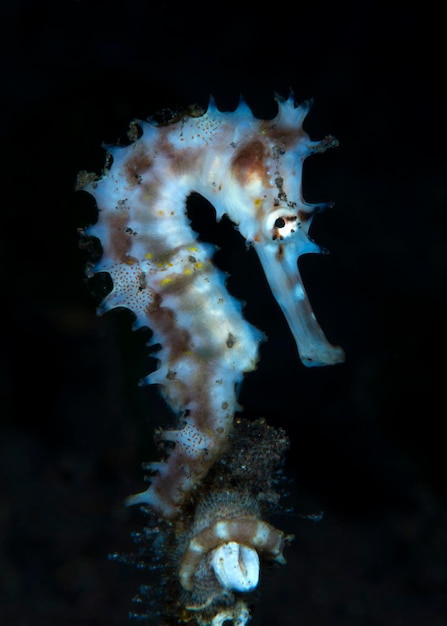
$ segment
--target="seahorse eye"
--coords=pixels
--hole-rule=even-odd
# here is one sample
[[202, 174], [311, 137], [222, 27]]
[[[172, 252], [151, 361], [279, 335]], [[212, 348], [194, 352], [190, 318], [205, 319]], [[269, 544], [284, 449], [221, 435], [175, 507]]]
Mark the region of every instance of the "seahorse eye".
[[285, 225], [285, 221], [282, 217], [275, 219], [274, 227], [277, 228], [283, 228]]
[[291, 238], [300, 226], [300, 221], [296, 213], [285, 208], [287, 207], [277, 208], [277, 209], [266, 215], [263, 230], [268, 239], [279, 242]]
[[291, 237], [299, 227], [299, 222], [297, 216], [294, 214], [282, 214], [275, 218], [272, 226], [270, 232], [271, 237], [273, 241], [282, 241]]

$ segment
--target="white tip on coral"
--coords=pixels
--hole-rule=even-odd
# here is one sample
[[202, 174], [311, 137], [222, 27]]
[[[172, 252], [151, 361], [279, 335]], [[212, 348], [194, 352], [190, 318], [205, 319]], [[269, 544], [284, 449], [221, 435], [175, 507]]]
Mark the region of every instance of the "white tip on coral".
[[223, 588], [229, 591], [248, 592], [252, 590], [257, 586], [259, 579], [259, 558], [257, 552], [253, 549], [233, 541], [221, 545], [213, 551], [211, 563], [217, 578]]

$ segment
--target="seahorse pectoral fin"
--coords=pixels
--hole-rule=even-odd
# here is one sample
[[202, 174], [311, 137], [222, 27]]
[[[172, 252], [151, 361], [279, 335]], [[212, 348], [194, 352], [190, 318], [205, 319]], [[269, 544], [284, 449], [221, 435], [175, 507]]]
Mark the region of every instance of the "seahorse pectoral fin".
[[299, 272], [297, 262], [298, 253], [294, 245], [288, 245], [264, 244], [254, 245], [272, 291], [285, 316], [296, 342], [301, 361], [308, 367], [330, 365], [344, 362], [344, 352], [342, 348], [329, 343], [319, 325], [314, 314]]

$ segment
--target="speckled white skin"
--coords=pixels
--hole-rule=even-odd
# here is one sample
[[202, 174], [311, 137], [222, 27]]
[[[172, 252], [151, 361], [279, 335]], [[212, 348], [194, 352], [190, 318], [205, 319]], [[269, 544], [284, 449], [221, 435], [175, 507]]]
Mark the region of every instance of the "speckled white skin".
[[309, 205], [302, 198], [301, 176], [303, 160], [314, 151], [322, 151], [336, 143], [330, 136], [321, 142], [311, 142], [301, 126], [310, 105], [295, 107], [292, 97], [278, 101], [278, 115], [269, 121], [255, 119], [243, 101], [233, 113], [220, 113], [211, 101], [207, 112], [199, 117], [185, 116], [174, 124], [158, 127], [146, 122], [139, 122], [143, 135], [130, 146], [109, 149], [114, 162], [101, 179], [83, 187], [96, 198], [99, 211], [98, 222], [86, 232], [100, 239], [104, 253], [94, 272], [107, 271], [113, 279], [113, 289], [103, 302], [101, 312], [120, 306], [130, 308], [136, 315], [135, 327], [148, 326], [153, 330], [152, 342], [161, 344], [158, 370], [148, 377], [147, 382], [160, 384], [163, 397], [181, 419], [180, 429], [163, 433], [164, 439], [176, 443], [167, 459], [153, 465], [155, 473], [147, 490], [128, 499], [129, 504], [145, 503], [163, 518], [176, 517], [185, 499], [222, 452], [232, 425], [233, 416], [238, 407], [236, 389], [244, 374], [256, 367], [262, 333], [244, 320], [240, 304], [226, 291], [224, 275], [212, 265], [213, 247], [199, 241], [190, 226], [186, 211], [186, 199], [191, 192], [198, 192], [214, 205], [218, 220], [226, 213], [248, 243], [253, 245], [258, 254], [268, 281], [295, 338], [302, 361], [308, 366], [332, 364], [343, 360], [342, 350], [329, 344], [319, 326], [309, 304], [297, 266], [299, 255], [320, 250], [307, 236], [312, 216], [323, 205]]

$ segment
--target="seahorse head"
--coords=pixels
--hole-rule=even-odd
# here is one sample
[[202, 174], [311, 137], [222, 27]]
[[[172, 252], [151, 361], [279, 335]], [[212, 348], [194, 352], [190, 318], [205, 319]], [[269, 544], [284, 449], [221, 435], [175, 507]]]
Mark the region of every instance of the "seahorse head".
[[243, 101], [233, 113], [220, 113], [211, 102], [206, 115], [207, 120], [220, 123], [219, 140], [212, 142], [206, 175], [206, 185], [201, 191], [215, 206], [218, 217], [226, 213], [249, 244], [254, 246], [272, 291], [286, 318], [297, 345], [301, 359], [306, 366], [330, 365], [344, 361], [343, 349], [329, 344], [315, 318], [302, 282], [297, 263], [299, 255], [322, 251], [308, 236], [313, 216], [328, 205], [305, 203], [302, 192], [302, 166], [305, 158], [314, 153], [323, 151], [339, 144], [331, 135], [318, 142], [312, 142], [303, 128], [303, 121], [312, 103], [306, 102], [296, 107], [292, 96], [285, 100], [277, 97], [278, 113], [272, 120], [256, 119]]

